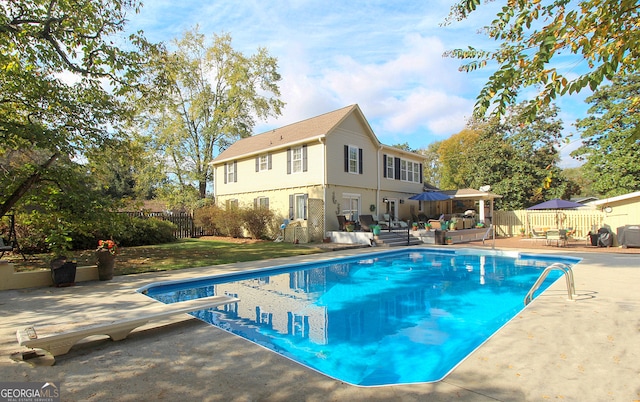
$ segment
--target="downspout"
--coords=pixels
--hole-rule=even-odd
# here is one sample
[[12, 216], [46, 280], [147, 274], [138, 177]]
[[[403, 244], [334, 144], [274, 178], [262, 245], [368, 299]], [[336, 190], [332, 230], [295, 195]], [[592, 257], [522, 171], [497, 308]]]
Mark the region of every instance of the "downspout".
[[[381, 187], [381, 173], [382, 169], [380, 169], [382, 163], [381, 162], [381, 158], [382, 144], [380, 144], [377, 153], [377, 177], [376, 200], [376, 215], [378, 218], [380, 217], [379, 212], [380, 212], [379, 205], [381, 199], [380, 195]], [[386, 169], [386, 166], [384, 166], [383, 169]]]
[[328, 174], [327, 169], [327, 156], [325, 138], [320, 136], [319, 141], [322, 146], [323, 154], [323, 188], [323, 209], [324, 207], [323, 216], [323, 240], [326, 236], [327, 224], [327, 195], [328, 187], [327, 178]]

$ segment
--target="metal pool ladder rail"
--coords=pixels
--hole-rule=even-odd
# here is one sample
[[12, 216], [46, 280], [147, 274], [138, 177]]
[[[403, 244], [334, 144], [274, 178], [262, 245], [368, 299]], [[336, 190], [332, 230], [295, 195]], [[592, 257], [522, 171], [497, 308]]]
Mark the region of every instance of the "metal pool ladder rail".
[[564, 273], [567, 287], [568, 295], [568, 300], [573, 301], [573, 296], [576, 296], [575, 290], [575, 286], [573, 274], [571, 267], [569, 265], [562, 263], [555, 263], [545, 268], [545, 269], [524, 298], [524, 306], [528, 305], [532, 300], [535, 292], [540, 286], [544, 281], [550, 272], [554, 270], [559, 270]]

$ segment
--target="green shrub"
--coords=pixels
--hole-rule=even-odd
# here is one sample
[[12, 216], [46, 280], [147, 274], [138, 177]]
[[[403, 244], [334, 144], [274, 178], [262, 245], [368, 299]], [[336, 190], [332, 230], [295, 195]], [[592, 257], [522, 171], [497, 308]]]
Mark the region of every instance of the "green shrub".
[[244, 227], [251, 237], [255, 239], [268, 239], [270, 236], [270, 229], [271, 223], [274, 219], [274, 213], [267, 208], [243, 208], [240, 213]]

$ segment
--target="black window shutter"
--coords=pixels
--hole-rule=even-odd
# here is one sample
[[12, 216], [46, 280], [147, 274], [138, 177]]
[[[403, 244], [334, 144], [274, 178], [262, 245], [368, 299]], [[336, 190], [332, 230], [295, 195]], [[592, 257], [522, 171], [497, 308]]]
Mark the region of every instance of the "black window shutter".
[[294, 196], [295, 195], [291, 194], [289, 196], [289, 219], [292, 220], [294, 219]]
[[257, 172], [259, 171], [260, 163], [260, 157], [258, 157], [260, 156], [256, 157], [255, 162], [255, 171]]
[[237, 163], [237, 161], [235, 161], [233, 162], [234, 170], [234, 182], [237, 182], [238, 178]]
[[363, 174], [363, 149], [361, 148], [360, 147], [358, 151], [359, 159], [359, 174]]
[[303, 145], [302, 147], [303, 169], [302, 167], [303, 172], [306, 172], [308, 170], [307, 151], [307, 145]]
[[395, 158], [394, 161], [395, 178], [396, 180], [400, 180], [400, 162], [401, 162], [400, 158]]
[[228, 171], [227, 164], [225, 164], [224, 167], [224, 183], [227, 184], [227, 177]]
[[288, 148], [287, 151], [287, 174], [291, 174], [291, 159], [292, 157], [291, 152], [292, 154], [291, 148]]
[[423, 178], [423, 165], [421, 162], [419, 165], [419, 177], [420, 183], [423, 183], [424, 179]]
[[268, 170], [271, 170], [272, 168], [272, 154], [269, 153], [268, 156]]
[[344, 145], [344, 170], [345, 172], [349, 172], [349, 149], [348, 145]]
[[307, 209], [308, 201], [308, 194], [305, 194], [304, 197], [304, 206], [303, 219], [306, 220], [308, 219]]
[[387, 177], [387, 154], [383, 155], [383, 177]]
[[254, 209], [257, 209], [258, 207], [258, 198], [254, 198], [253, 202], [254, 206]]

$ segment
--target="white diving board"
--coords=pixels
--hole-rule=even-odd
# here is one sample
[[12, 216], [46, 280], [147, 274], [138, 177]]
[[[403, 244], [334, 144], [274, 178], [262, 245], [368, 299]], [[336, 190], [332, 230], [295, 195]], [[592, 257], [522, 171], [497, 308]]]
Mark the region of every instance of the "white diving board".
[[55, 356], [66, 354], [77, 342], [87, 337], [97, 335], [106, 335], [114, 341], [125, 339], [133, 329], [146, 324], [154, 320], [164, 319], [174, 315], [183, 314], [238, 302], [238, 298], [227, 296], [213, 296], [169, 304], [160, 303], [147, 307], [118, 312], [89, 323], [85, 321], [64, 323], [44, 326], [40, 328], [36, 326], [31, 326], [18, 330], [16, 334], [19, 345], [31, 348], [37, 348], [45, 350]]

